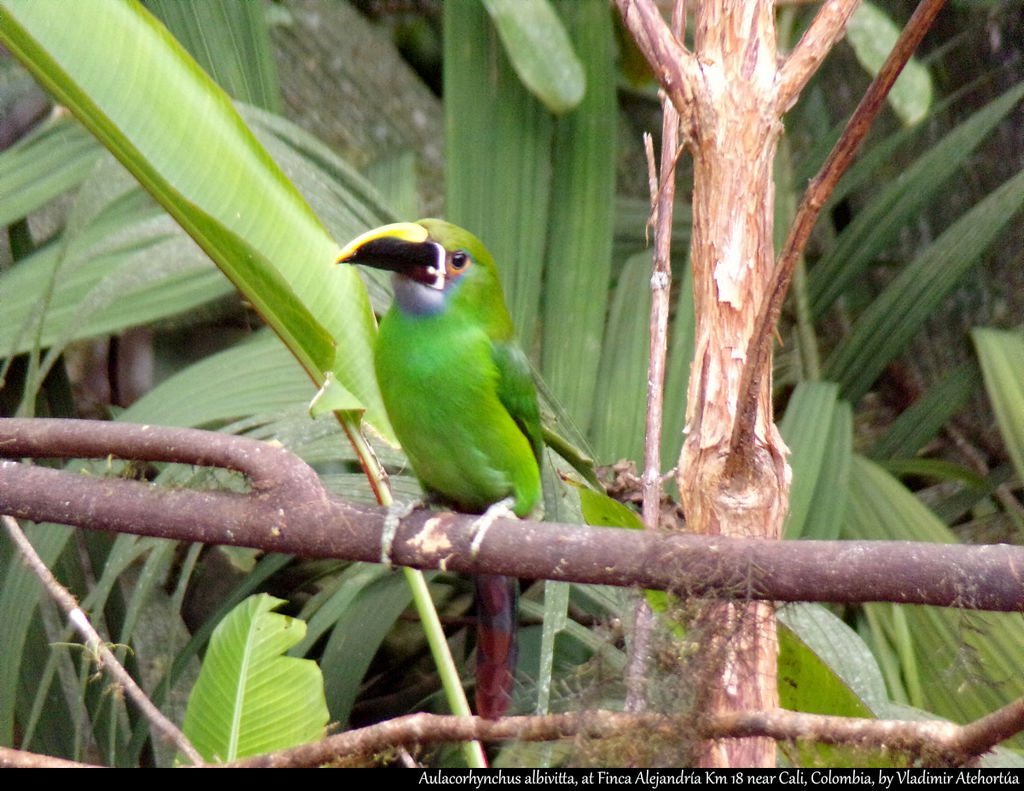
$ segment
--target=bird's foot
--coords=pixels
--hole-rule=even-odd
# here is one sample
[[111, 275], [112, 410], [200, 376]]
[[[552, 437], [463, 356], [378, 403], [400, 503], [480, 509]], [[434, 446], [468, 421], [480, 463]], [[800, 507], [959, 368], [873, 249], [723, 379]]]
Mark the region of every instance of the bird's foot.
[[514, 498], [508, 497], [489, 506], [483, 515], [473, 523], [471, 530], [472, 538], [470, 548], [470, 557], [475, 558], [479, 552], [482, 542], [487, 531], [498, 518], [518, 518], [512, 509], [515, 503]]
[[406, 503], [392, 503], [388, 505], [382, 530], [380, 546], [381, 550], [380, 562], [389, 568], [393, 568], [392, 553], [394, 540], [401, 520], [408, 516], [423, 503], [417, 499]]

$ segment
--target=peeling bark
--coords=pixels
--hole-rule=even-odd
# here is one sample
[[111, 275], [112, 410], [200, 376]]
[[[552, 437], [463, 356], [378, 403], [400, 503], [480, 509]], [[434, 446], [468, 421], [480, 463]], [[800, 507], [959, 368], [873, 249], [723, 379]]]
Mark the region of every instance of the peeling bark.
[[[781, 117], [842, 32], [856, 0], [828, 0], [790, 58], [780, 65], [777, 59], [773, 0], [706, 0], [696, 3], [693, 53], [672, 34], [650, 0], [616, 0], [621, 15], [681, 118], [683, 136], [694, 159], [692, 260], [697, 343], [688, 388], [687, 437], [678, 463], [677, 480], [689, 530], [697, 534], [779, 540], [788, 505], [791, 471], [786, 461], [787, 449], [773, 422], [771, 391], [771, 355], [759, 352], [771, 343], [762, 336], [773, 331], [758, 320], [777, 281], [773, 243], [774, 192], [773, 163], [782, 130]], [[775, 618], [771, 603], [753, 602], [745, 604], [708, 603], [696, 624], [702, 637], [699, 710], [710, 715], [777, 707]], [[774, 766], [774, 744], [766, 738], [707, 743], [700, 759], [705, 766]]]

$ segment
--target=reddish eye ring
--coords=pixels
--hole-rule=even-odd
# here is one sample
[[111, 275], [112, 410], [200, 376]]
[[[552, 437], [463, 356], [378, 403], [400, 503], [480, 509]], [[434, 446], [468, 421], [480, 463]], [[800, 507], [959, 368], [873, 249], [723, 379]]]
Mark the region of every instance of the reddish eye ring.
[[467, 267], [470, 261], [469, 255], [465, 251], [459, 250], [451, 253], [450, 263], [450, 267], [453, 272], [461, 272]]

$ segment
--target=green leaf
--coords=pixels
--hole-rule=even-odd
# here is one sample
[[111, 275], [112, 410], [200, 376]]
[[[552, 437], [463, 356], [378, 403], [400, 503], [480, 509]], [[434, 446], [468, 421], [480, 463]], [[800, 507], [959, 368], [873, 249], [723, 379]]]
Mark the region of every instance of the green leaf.
[[315, 418], [322, 414], [341, 411], [354, 411], [359, 409], [359, 403], [350, 392], [343, 387], [334, 377], [332, 372], [328, 372], [324, 384], [314, 398], [309, 407], [310, 415]]
[[[682, 447], [687, 410], [687, 397], [688, 381], [695, 348], [696, 328], [693, 294], [693, 275], [692, 268], [687, 261], [681, 268], [677, 266], [672, 279], [678, 284], [678, 294], [671, 323], [664, 394], [661, 456], [664, 468], [676, 464]], [[673, 245], [676, 250], [686, 249], [689, 245], [689, 233], [683, 234], [673, 231]], [[678, 206], [674, 213], [677, 217], [681, 213]]]
[[[843, 231], [830, 251], [808, 274], [808, 295], [814, 316], [819, 319], [836, 299], [854, 284], [885, 249], [896, 244], [902, 229], [921, 215], [925, 208], [937, 200], [943, 185], [964, 166], [968, 158], [984, 139], [1024, 96], [1024, 83], [1011, 88], [982, 107], [925, 150], [909, 167], [885, 181], [881, 193], [860, 211]], [[896, 146], [910, 135], [904, 131], [893, 135], [874, 150], [866, 152], [863, 163], [854, 166], [840, 184], [840, 189], [849, 190], [858, 184], [875, 184], [890, 169]]]
[[191, 0], [185, 3], [174, 0], [145, 0], [146, 8], [160, 19], [210, 76], [235, 99], [276, 112], [281, 110], [276, 66], [267, 23], [265, 6], [260, 3], [226, 3], [221, 0]]
[[999, 428], [1017, 473], [1018, 480], [1024, 480], [1024, 335], [1019, 331], [1003, 331], [977, 327], [971, 332], [980, 362], [986, 389], [993, 407]]
[[605, 0], [570, 0], [557, 4], [585, 61], [590, 86], [582, 102], [572, 111], [556, 119], [552, 157], [552, 195], [572, 197], [552, 201], [545, 263], [542, 319], [541, 368], [545, 380], [577, 425], [588, 426], [594, 401], [611, 277], [618, 113], [614, 61], [614, 41], [611, 12]]
[[[836, 538], [840, 529], [845, 487], [842, 482], [826, 473], [834, 473], [841, 478], [842, 459], [848, 459], [850, 450], [850, 425], [848, 408], [841, 414], [837, 396], [838, 388], [834, 383], [818, 382], [802, 382], [794, 391], [779, 429], [791, 452], [790, 461], [793, 472], [788, 513], [784, 529], [785, 538], [813, 537], [820, 539]], [[828, 501], [819, 505], [814, 514], [810, 515], [812, 503], [817, 498], [827, 497]]]
[[445, 199], [447, 219], [475, 233], [492, 254], [499, 270], [508, 306], [525, 350], [531, 350], [539, 306], [551, 189], [551, 153], [553, 120], [549, 112], [522, 86], [490, 32], [490, 23], [480, 2], [444, 2]]
[[540, 714], [550, 713], [552, 685], [556, 655], [556, 639], [566, 628], [569, 622], [568, 613], [572, 584], [565, 582], [546, 580], [543, 583], [543, 596], [544, 610], [542, 627], [535, 713]]
[[631, 509], [601, 492], [595, 491], [583, 486], [576, 486], [585, 523], [594, 526], [603, 526], [633, 529], [644, 529], [644, 524], [638, 515]]
[[109, 157], [103, 159], [77, 193], [61, 243], [46, 245], [0, 274], [5, 321], [0, 324], [0, 355], [20, 353], [38, 347], [60, 347], [73, 340], [109, 333], [183, 312], [198, 305], [231, 293], [230, 285], [197, 247]]
[[572, 109], [582, 100], [586, 87], [586, 74], [574, 51], [568, 33], [548, 0], [483, 0], [484, 5], [492, 19], [511, 62], [524, 85], [554, 113], [562, 113]]
[[[274, 329], [318, 386], [329, 370], [365, 405], [368, 419], [387, 437], [390, 431], [372, 372], [371, 351], [375, 323], [360, 279], [350, 267], [333, 267], [339, 248], [301, 196], [242, 121], [230, 101], [154, 18], [137, 5], [124, 3], [81, 4], [11, 0], [2, 4], [0, 39], [33, 73], [37, 79], [81, 120], [197, 242]], [[131, 90], [125, 90], [125, 75], [131, 75]], [[202, 145], [185, 145], [182, 141], [202, 141]]]
[[853, 402], [866, 393], [891, 360], [900, 354], [913, 336], [934, 313], [940, 303], [980, 259], [1005, 226], [1024, 204], [1024, 171], [1020, 171], [993, 191], [963, 215], [902, 270], [885, 291], [872, 301], [847, 336], [839, 344], [824, 366], [823, 377], [840, 383], [844, 397]]
[[984, 476], [962, 465], [940, 459], [917, 458], [885, 460], [879, 462], [881, 467], [896, 476], [914, 476], [942, 481], [958, 481], [981, 492], [988, 492], [991, 488]]
[[779, 622], [785, 628], [780, 630], [779, 684], [780, 704], [785, 708], [804, 712], [859, 717], [884, 715], [888, 699], [883, 677], [876, 661], [867, 646], [854, 631], [819, 604], [790, 604], [778, 610]]
[[643, 459], [646, 419], [647, 379], [651, 294], [650, 287], [651, 253], [647, 251], [632, 256], [622, 265], [608, 316], [598, 378], [599, 385], [593, 410], [591, 434], [597, 460], [602, 463], [623, 458], [639, 461]]
[[174, 375], [146, 394], [120, 415], [121, 420], [139, 423], [161, 423], [167, 425], [200, 427], [218, 425], [252, 415], [285, 410], [291, 407], [308, 405], [316, 392], [308, 380], [301, 376], [301, 370], [294, 358], [271, 332], [262, 331], [246, 342], [205, 358]]
[[403, 574], [391, 573], [378, 566], [369, 568], [364, 579], [358, 580], [358, 593], [350, 599], [351, 591], [341, 589], [337, 594], [344, 603], [344, 611], [336, 621], [323, 649], [322, 660], [325, 669], [325, 693], [333, 720], [347, 724], [367, 670], [381, 644], [394, 627], [395, 622], [410, 603], [413, 594]]
[[0, 156], [0, 184], [4, 185], [0, 199], [0, 226], [6, 226], [18, 219], [24, 217], [67, 190], [80, 184], [87, 176], [103, 153], [102, 149], [90, 135], [70, 118], [65, 117], [46, 122], [36, 133], [20, 141]]
[[869, 456], [876, 459], [890, 459], [913, 456], [935, 437], [946, 423], [967, 401], [978, 387], [978, 367], [972, 363], [965, 363], [943, 375], [941, 379], [933, 384], [892, 422], [871, 449]]
[[[9, 745], [17, 743], [24, 749], [37, 749], [24, 734], [25, 721], [18, 717], [24, 713], [19, 706], [21, 671], [28, 663], [35, 661], [32, 652], [38, 641], [48, 639], [37, 633], [39, 625], [34, 623], [42, 589], [38, 577], [28, 566], [12, 542], [5, 538], [0, 544], [0, 576], [4, 580], [0, 590], [0, 653], [5, 658], [0, 664], [0, 744]], [[42, 560], [49, 568], [53, 568], [69, 541], [73, 544], [75, 531], [69, 527], [51, 524], [41, 524], [28, 526], [25, 531]], [[57, 731], [56, 735], [67, 741], [71, 740], [69, 735]]]
[[[604, 526], [644, 530], [645, 526], [640, 516], [626, 505], [611, 498], [602, 491], [594, 491], [582, 486], [577, 486], [582, 513], [586, 524], [597, 526]], [[653, 611], [664, 614], [675, 597], [667, 592], [658, 590], [646, 590], [645, 596]], [[682, 633], [684, 627], [675, 621], [668, 620], [670, 627], [678, 633]]]
[[265, 593], [247, 599], [232, 610], [213, 632], [199, 677], [191, 693], [183, 727], [185, 734], [207, 761], [226, 761], [310, 742], [323, 737], [328, 720], [321, 674], [315, 662], [282, 655], [304, 637], [306, 625], [303, 621], [271, 612], [284, 602]]
[[[1023, 695], [1024, 683], [1019, 672], [1019, 658], [1024, 650], [1024, 625], [1017, 614], [971, 612], [945, 608], [887, 604], [866, 604], [865, 611], [873, 622], [872, 652], [880, 658], [894, 653], [900, 660], [883, 666], [890, 695], [897, 699], [897, 691], [905, 688], [909, 704], [959, 722], [970, 722]], [[875, 464], [855, 454], [850, 472], [848, 498], [842, 537], [855, 540], [914, 541], [936, 543], [955, 543], [957, 537], [906, 488]]]
[[[859, 5], [847, 25], [847, 38], [854, 50], [858, 60], [869, 74], [876, 76], [899, 37], [900, 29], [881, 9], [868, 1]], [[933, 91], [932, 82], [928, 69], [912, 57], [904, 67], [886, 99], [902, 122], [909, 126], [922, 120], [930, 108]]]
[[[820, 605], [792, 604], [779, 609], [779, 641], [778, 684], [780, 704], [785, 709], [809, 713], [863, 718], [888, 715], [889, 706], [884, 681], [877, 663], [867, 646], [854, 631]], [[800, 766], [865, 766], [865, 754], [853, 748], [813, 743], [793, 745]], [[891, 765], [884, 753], [869, 760], [870, 765]]]

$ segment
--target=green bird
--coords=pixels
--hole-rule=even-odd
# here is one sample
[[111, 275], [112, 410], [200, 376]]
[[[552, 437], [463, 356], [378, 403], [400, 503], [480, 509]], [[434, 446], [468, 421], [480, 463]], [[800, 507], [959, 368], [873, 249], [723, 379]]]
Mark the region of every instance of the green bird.
[[[494, 261], [482, 243], [471, 233], [442, 220], [426, 219], [413, 223], [397, 223], [372, 230], [347, 244], [338, 261], [393, 271], [394, 303], [381, 321], [374, 356], [376, 374], [389, 419], [415, 473], [428, 496], [457, 511], [480, 515], [507, 502], [519, 518], [533, 514], [541, 499], [540, 463], [543, 441], [536, 391], [527, 358], [517, 343]], [[513, 578], [494, 575], [476, 577], [477, 638], [476, 709], [482, 717], [497, 718], [507, 711], [514, 683], [518, 582]]]

